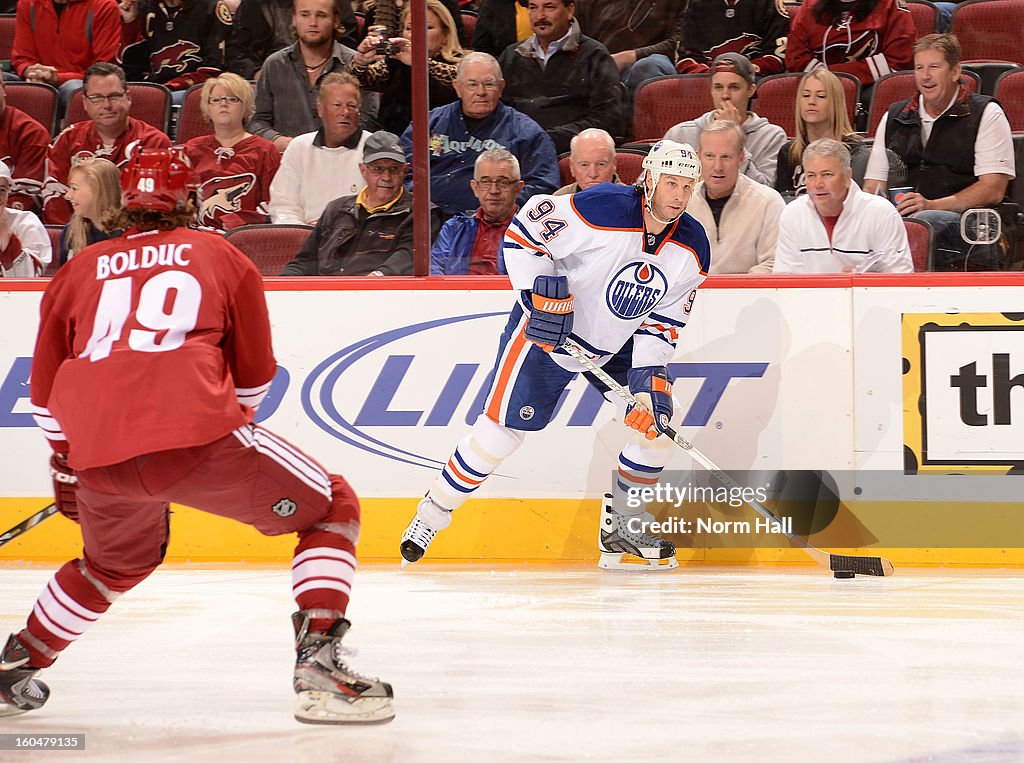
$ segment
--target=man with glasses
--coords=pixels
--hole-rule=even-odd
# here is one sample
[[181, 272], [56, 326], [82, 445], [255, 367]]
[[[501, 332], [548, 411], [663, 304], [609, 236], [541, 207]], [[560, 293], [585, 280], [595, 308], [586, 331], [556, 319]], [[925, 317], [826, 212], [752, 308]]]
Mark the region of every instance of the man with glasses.
[[441, 229], [431, 253], [431, 275], [489, 275], [506, 273], [504, 263], [500, 255], [501, 243], [513, 216], [518, 209], [516, 199], [523, 187], [518, 160], [505, 149], [493, 149], [480, 154], [475, 163], [474, 178], [470, 184], [481, 205], [474, 214], [458, 215], [448, 220]]
[[[478, 206], [471, 184], [476, 158], [485, 151], [500, 147], [517, 157], [522, 174], [523, 186], [517, 198], [520, 206], [535, 194], [554, 192], [560, 180], [554, 143], [540, 125], [528, 116], [501, 102], [504, 81], [498, 61], [488, 53], [474, 52], [465, 56], [460, 63], [454, 85], [459, 101], [431, 110], [429, 116], [430, 187], [431, 199], [448, 216], [473, 213]], [[412, 125], [402, 135], [407, 159], [412, 159]]]
[[47, 224], [65, 225], [72, 215], [72, 208], [64, 197], [67, 187], [68, 174], [72, 165], [86, 158], [95, 157], [104, 158], [121, 167], [137, 148], [167, 148], [172, 145], [168, 136], [158, 129], [129, 115], [131, 104], [124, 71], [115, 64], [99, 62], [86, 69], [83, 89], [84, 107], [90, 119], [70, 125], [59, 135], [49, 150], [47, 158], [47, 172], [42, 191], [44, 220]]
[[331, 72], [320, 84], [316, 111], [323, 124], [320, 129], [299, 136], [290, 142], [281, 159], [281, 164], [270, 186], [271, 198], [269, 208], [272, 222], [279, 224], [315, 224], [330, 200], [357, 193], [363, 184], [359, 162], [363, 154], [364, 142], [370, 134], [360, 129], [361, 95], [357, 80], [347, 72]]
[[[366, 184], [358, 194], [344, 196], [329, 203], [303, 247], [293, 261], [284, 268], [282, 275], [412, 275], [413, 225], [411, 194], [405, 190], [402, 183], [408, 168], [400, 141], [394, 134], [379, 130], [366, 139], [359, 169]], [[440, 218], [435, 214], [432, 219], [432, 238], [437, 232]]]

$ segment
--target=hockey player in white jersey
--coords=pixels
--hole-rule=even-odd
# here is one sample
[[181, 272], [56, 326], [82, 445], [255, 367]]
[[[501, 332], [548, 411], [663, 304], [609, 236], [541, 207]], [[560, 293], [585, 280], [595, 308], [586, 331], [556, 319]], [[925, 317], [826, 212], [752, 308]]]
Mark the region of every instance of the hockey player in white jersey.
[[[522, 291], [500, 340], [491, 388], [472, 430], [460, 442], [418, 508], [402, 537], [400, 551], [407, 562], [419, 561], [438, 532], [450, 525], [453, 513], [524, 440], [525, 433], [545, 428], [565, 387], [583, 368], [559, 346], [568, 338], [644, 403], [626, 410], [624, 422], [639, 433], [620, 451], [613, 493], [605, 496], [599, 535], [600, 567], [611, 569], [670, 569], [677, 566], [673, 543], [644, 531], [651, 516], [625, 500], [629, 490], [653, 486], [673, 452], [672, 441], [660, 434], [660, 415], [673, 416], [673, 403], [666, 365], [675, 353], [677, 335], [689, 318], [696, 292], [709, 270], [710, 248], [704, 229], [685, 210], [702, 170], [691, 146], [663, 140], [644, 158], [642, 175], [634, 187], [603, 184], [569, 196], [535, 195], [512, 220], [503, 243], [503, 256], [513, 287]], [[596, 378], [583, 374], [605, 394], [608, 389]]]

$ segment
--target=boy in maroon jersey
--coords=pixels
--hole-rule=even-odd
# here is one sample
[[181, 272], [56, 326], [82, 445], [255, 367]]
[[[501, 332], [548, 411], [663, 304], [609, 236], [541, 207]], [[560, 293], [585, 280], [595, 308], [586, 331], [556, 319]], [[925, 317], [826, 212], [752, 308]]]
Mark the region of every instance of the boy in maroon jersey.
[[55, 451], [50, 462], [58, 510], [80, 523], [85, 547], [82, 557], [64, 564], [41, 594], [23, 630], [10, 636], [0, 655], [0, 717], [37, 709], [45, 703], [50, 690], [34, 676], [107, 610], [115, 598], [141, 582], [161, 563], [168, 539], [168, 507], [172, 501], [241, 521], [268, 535], [299, 533], [292, 569], [297, 660], [294, 675], [297, 720], [315, 723], [363, 723], [387, 721], [394, 716], [391, 685], [353, 672], [343, 663], [341, 641], [350, 624], [346, 617], [360, 523], [358, 500], [349, 485], [281, 438], [252, 423], [254, 411], [269, 388], [276, 369], [261, 276], [250, 260], [219, 236], [189, 229], [197, 181], [186, 160], [175, 149], [140, 149], [122, 172], [125, 236], [87, 247], [57, 273], [44, 295], [33, 365], [31, 396], [35, 417]]

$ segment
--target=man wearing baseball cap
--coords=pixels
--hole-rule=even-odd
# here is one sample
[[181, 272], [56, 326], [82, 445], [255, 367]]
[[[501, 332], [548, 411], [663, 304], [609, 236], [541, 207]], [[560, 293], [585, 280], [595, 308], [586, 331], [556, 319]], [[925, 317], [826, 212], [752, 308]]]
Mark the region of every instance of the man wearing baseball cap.
[[[293, 261], [284, 268], [281, 275], [411, 275], [413, 242], [412, 209], [412, 195], [402, 187], [408, 166], [402, 145], [397, 135], [384, 131], [378, 131], [369, 136], [364, 143], [362, 161], [358, 166], [366, 185], [356, 194], [339, 197], [328, 204], [308, 239]], [[435, 207], [432, 217], [432, 239], [440, 227], [440, 218]]]
[[0, 275], [7, 277], [35, 277], [43, 275], [52, 258], [52, 249], [49, 237], [42, 223], [34, 213], [11, 208], [7, 206], [13, 182], [11, 170], [6, 163], [0, 161]]
[[778, 153], [787, 138], [784, 130], [748, 109], [756, 90], [755, 70], [749, 59], [739, 53], [724, 53], [711, 62], [711, 95], [715, 108], [699, 117], [679, 124], [669, 129], [663, 138], [698, 146], [702, 129], [714, 120], [727, 120], [737, 123], [744, 132], [746, 157], [741, 170], [744, 175], [765, 185], [774, 186]]

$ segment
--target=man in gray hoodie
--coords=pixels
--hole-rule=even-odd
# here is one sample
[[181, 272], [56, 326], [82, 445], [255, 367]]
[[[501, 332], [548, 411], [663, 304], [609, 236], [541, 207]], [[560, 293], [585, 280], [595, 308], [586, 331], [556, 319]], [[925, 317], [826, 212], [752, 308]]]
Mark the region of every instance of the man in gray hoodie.
[[714, 59], [711, 65], [711, 94], [715, 109], [695, 119], [680, 123], [667, 131], [663, 138], [698, 146], [702, 129], [714, 120], [728, 120], [740, 125], [745, 135], [746, 157], [741, 168], [744, 175], [765, 185], [773, 186], [775, 180], [778, 151], [787, 140], [786, 131], [747, 109], [756, 89], [754, 67], [746, 57], [737, 53], [725, 53]]

